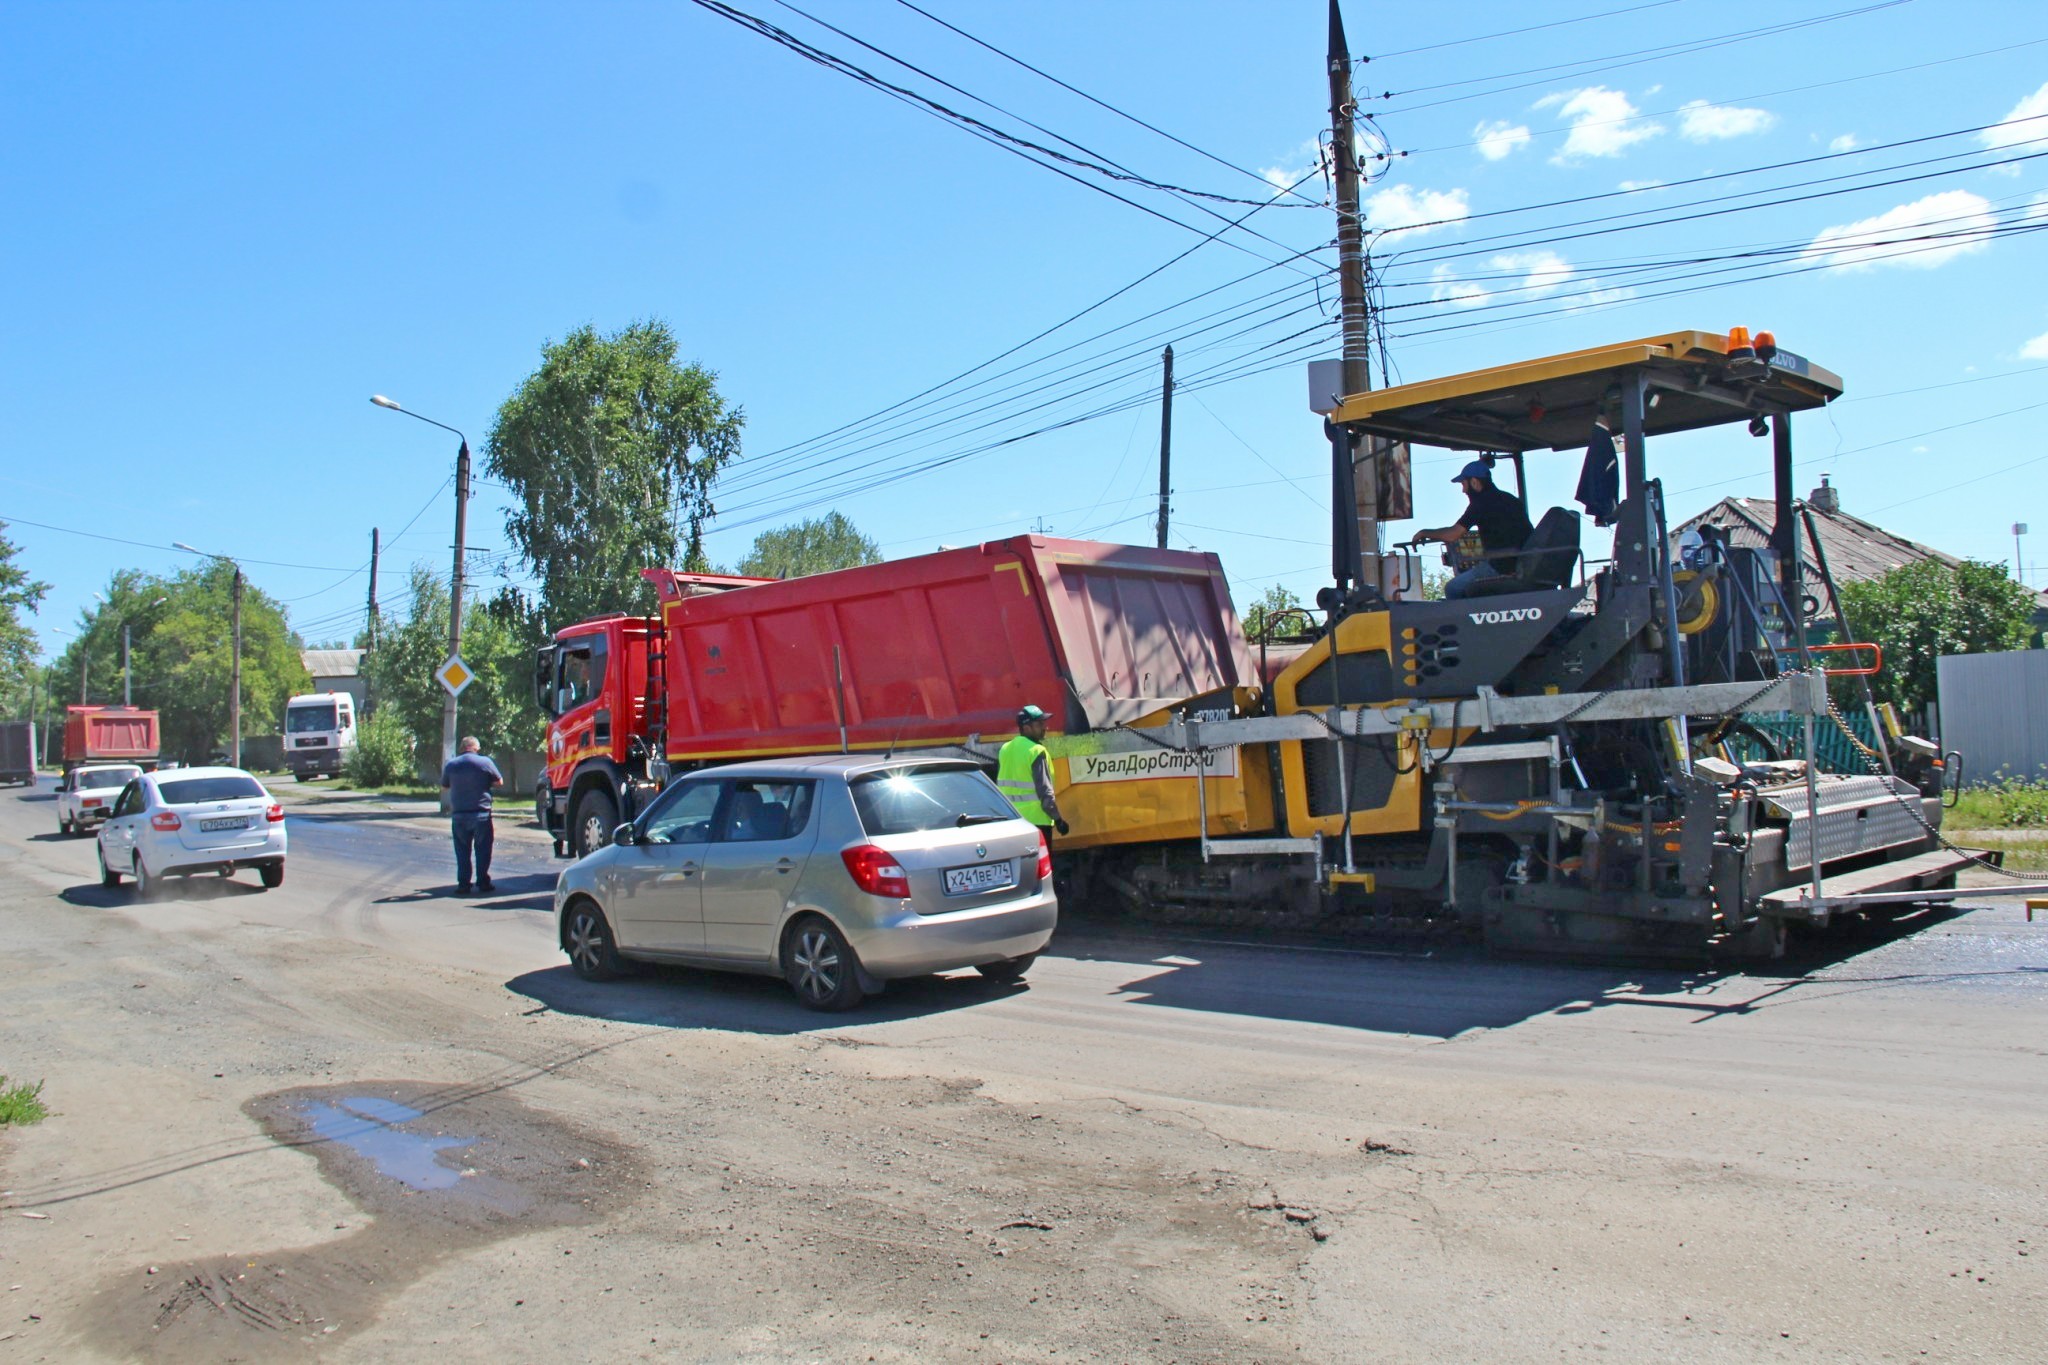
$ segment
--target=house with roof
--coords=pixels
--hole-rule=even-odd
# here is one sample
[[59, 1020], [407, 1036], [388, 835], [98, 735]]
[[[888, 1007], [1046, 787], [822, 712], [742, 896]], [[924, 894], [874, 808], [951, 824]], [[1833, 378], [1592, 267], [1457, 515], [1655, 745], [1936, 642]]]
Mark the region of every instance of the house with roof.
[[362, 659], [365, 651], [358, 649], [303, 649], [301, 653], [302, 662], [312, 680], [312, 690], [316, 692], [333, 691], [351, 694], [360, 712], [366, 701], [367, 685], [362, 673]]

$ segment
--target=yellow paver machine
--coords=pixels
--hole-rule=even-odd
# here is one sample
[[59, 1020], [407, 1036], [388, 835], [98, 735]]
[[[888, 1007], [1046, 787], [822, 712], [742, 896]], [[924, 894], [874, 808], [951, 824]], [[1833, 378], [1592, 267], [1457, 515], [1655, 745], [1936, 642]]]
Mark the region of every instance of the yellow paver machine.
[[[1481, 931], [1489, 944], [1518, 951], [1755, 957], [1781, 953], [1788, 927], [1945, 899], [1971, 856], [1940, 839], [1940, 767], [1935, 746], [1882, 724], [1863, 773], [1823, 773], [1812, 759], [1815, 726], [1848, 728], [1829, 704], [1829, 665], [1860, 663], [1812, 645], [1827, 613], [1804, 559], [1793, 487], [1792, 417], [1836, 399], [1843, 382], [1813, 362], [1742, 331], [1678, 332], [1376, 391], [1334, 395], [1324, 405], [1338, 502], [1334, 572], [1311, 643], [1264, 688], [1198, 699], [1132, 727], [1061, 737], [1062, 768], [1126, 753], [1179, 752], [1190, 771], [1219, 772], [1210, 750], [1259, 756], [1192, 783], [1198, 838], [1125, 844], [1113, 823], [1078, 830], [1069, 859], [1079, 892], [1111, 894], [1145, 914], [1338, 927], [1387, 921]], [[1462, 584], [1458, 600], [1423, 600], [1414, 548], [1361, 555], [1347, 541], [1356, 451], [1433, 448], [1468, 453], [1520, 474], [1527, 455], [1586, 451], [1603, 412], [1617, 445], [1611, 502], [1595, 498], [1596, 524], [1567, 508], [1531, 509], [1534, 531], [1498, 574]], [[1767, 436], [1778, 527], [1769, 550], [1738, 547], [1709, 529], [1676, 545], [1648, 449], [1653, 438], [1713, 427], [1727, 444], [1691, 457], [1687, 470], [1739, 471]], [[1806, 738], [1762, 757], [1729, 741], [1757, 713], [1790, 713]], [[1271, 809], [1270, 828], [1247, 827], [1246, 812]]]

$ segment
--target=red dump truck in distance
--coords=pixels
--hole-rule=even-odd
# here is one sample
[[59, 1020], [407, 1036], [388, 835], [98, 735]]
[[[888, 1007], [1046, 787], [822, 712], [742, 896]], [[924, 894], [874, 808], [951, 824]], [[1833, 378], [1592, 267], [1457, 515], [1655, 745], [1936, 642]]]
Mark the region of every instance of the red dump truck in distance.
[[159, 718], [157, 711], [126, 707], [73, 705], [67, 706], [62, 757], [65, 772], [82, 764], [117, 760], [153, 768], [160, 752]]
[[674, 772], [749, 757], [937, 747], [1009, 738], [1019, 706], [1033, 702], [1053, 714], [1052, 730], [1070, 735], [1125, 724], [1197, 698], [1258, 683], [1218, 558], [1212, 554], [1024, 536], [785, 581], [646, 571], [659, 592], [659, 617], [607, 616], [562, 628], [536, 661], [536, 694], [549, 723], [546, 778], [536, 794], [537, 812], [563, 852], [581, 854], [605, 842], [627, 807]]

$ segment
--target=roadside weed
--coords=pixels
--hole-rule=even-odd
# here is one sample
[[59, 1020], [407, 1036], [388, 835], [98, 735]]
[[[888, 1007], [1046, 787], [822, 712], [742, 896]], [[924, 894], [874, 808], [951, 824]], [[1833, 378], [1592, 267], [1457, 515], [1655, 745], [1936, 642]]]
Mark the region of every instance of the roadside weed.
[[6, 1076], [0, 1074], [0, 1128], [12, 1124], [29, 1124], [37, 1122], [47, 1116], [48, 1110], [39, 1097], [43, 1082], [10, 1084]]
[[1983, 786], [1968, 789], [1961, 793], [1953, 810], [1947, 817], [1948, 821], [1962, 828], [2048, 828], [2048, 779], [2029, 781], [2002, 775]]

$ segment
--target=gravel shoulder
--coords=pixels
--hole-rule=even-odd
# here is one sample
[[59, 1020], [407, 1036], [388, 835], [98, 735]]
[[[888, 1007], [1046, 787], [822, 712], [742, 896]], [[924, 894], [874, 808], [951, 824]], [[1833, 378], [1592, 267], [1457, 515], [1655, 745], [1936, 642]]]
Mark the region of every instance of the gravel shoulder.
[[[0, 795], [0, 1073], [47, 1077], [52, 1117], [0, 1139], [1, 1358], [88, 1359], [1234, 1360], [1532, 1360], [1597, 1349], [1711, 1360], [2035, 1359], [2047, 1305], [2048, 1202], [2034, 1169], [2048, 1106], [2048, 1051], [2039, 1040], [2048, 946], [2010, 901], [1855, 940], [1773, 975], [1707, 976], [1299, 950], [1069, 925], [1024, 989], [955, 977], [906, 985], [854, 1017], [807, 1015], [773, 982], [669, 971], [597, 988], [567, 973], [538, 893], [476, 904], [443, 896], [445, 827], [431, 813], [294, 804], [292, 873], [280, 891], [199, 879], [148, 905], [96, 886], [89, 843], [46, 836], [47, 805]], [[406, 1193], [309, 1127], [325, 1105], [402, 1105], [457, 1193]]]

